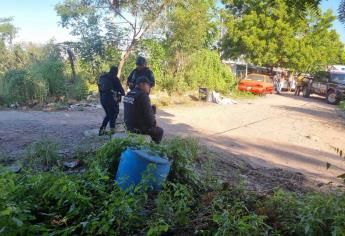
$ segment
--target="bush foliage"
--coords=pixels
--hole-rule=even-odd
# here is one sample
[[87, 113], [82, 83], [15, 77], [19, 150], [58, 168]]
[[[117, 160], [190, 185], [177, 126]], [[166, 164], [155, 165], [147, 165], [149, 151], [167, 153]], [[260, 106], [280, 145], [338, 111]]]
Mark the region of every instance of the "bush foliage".
[[[273, 194], [263, 197], [245, 190], [241, 184], [231, 188], [220, 183], [215, 179], [211, 182], [206, 182], [207, 176], [200, 176], [195, 168], [199, 147], [196, 140], [175, 138], [159, 145], [145, 143], [141, 138], [131, 137], [132, 138], [112, 140], [94, 153], [85, 154], [83, 161], [87, 171], [73, 174], [64, 173], [56, 160], [56, 147], [50, 142], [36, 143], [30, 150], [30, 158], [34, 158], [35, 150], [40, 158], [35, 163], [49, 164], [51, 168], [50, 172], [33, 170], [30, 166], [25, 168], [21, 174], [15, 174], [2, 169], [0, 173], [0, 232], [4, 235], [133, 235], [137, 234], [156, 235], [191, 235], [195, 234], [210, 235], [343, 235], [345, 226], [345, 194], [320, 194], [312, 193], [300, 196], [278, 190]], [[133, 189], [132, 193], [123, 192], [117, 186], [114, 178], [120, 155], [128, 146], [139, 147], [147, 146], [168, 157], [173, 163], [168, 179], [160, 192], [148, 192], [141, 187]]]
[[46, 81], [44, 81], [42, 77], [38, 76], [34, 76], [31, 72], [25, 69], [16, 69], [12, 70], [9, 70], [4, 76], [3, 84], [4, 88], [4, 95], [10, 103], [15, 103], [24, 104], [31, 101], [36, 100], [43, 102], [47, 97], [48, 92], [47, 89]]

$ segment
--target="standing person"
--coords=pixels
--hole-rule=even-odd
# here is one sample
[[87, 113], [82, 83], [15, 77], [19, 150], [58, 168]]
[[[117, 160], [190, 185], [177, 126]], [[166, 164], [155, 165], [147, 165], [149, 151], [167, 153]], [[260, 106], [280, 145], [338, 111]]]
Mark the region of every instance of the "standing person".
[[276, 85], [276, 90], [277, 94], [280, 94], [281, 92], [281, 87], [282, 85], [280, 76], [277, 74], [275, 76], [275, 80], [274, 78]]
[[151, 105], [149, 94], [151, 87], [151, 81], [146, 77], [143, 76], [136, 79], [136, 85], [124, 98], [124, 117], [127, 130], [134, 133], [150, 135], [152, 139], [155, 143], [160, 143], [162, 139], [164, 131], [161, 127], [157, 127], [154, 108]]
[[143, 56], [138, 56], [136, 60], [136, 69], [133, 70], [129, 76], [127, 80], [127, 86], [128, 86], [130, 90], [134, 89], [136, 85], [136, 82], [137, 78], [144, 76], [145, 77], [149, 80], [151, 88], [155, 86], [155, 80], [153, 72], [147, 66], [147, 62], [146, 58], [142, 57]]
[[303, 79], [304, 79], [302, 75], [300, 74], [297, 79], [296, 86], [295, 95], [298, 96], [300, 95], [300, 91], [302, 90], [303, 83]]
[[119, 113], [119, 104], [121, 101], [121, 96], [125, 96], [125, 92], [122, 86], [118, 77], [117, 78], [118, 69], [116, 66], [112, 66], [109, 72], [101, 75], [98, 83], [100, 96], [100, 100], [103, 108], [106, 114], [99, 131], [99, 136], [106, 134], [106, 129], [108, 122], [110, 125], [110, 132], [115, 134], [115, 125], [117, 117]]
[[291, 90], [296, 91], [296, 82], [295, 78], [292, 78], [291, 83]]

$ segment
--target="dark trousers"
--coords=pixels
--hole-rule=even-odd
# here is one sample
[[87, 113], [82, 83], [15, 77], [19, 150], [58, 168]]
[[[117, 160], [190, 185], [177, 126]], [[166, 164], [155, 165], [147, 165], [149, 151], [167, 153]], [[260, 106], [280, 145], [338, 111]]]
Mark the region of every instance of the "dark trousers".
[[106, 114], [105, 118], [103, 120], [102, 124], [101, 129], [105, 129], [107, 126], [108, 122], [109, 122], [111, 130], [112, 129], [116, 128], [115, 127], [116, 120], [119, 113], [119, 104], [117, 103], [116, 102], [113, 96], [114, 95], [109, 94], [111, 95], [103, 94], [105, 95], [101, 95], [100, 101], [101, 99], [101, 104]]
[[161, 141], [163, 137], [164, 131], [162, 128], [158, 127], [154, 127], [150, 129], [149, 129], [146, 134], [151, 136], [152, 139], [155, 143], [159, 144]]
[[162, 128], [158, 127], [153, 127], [151, 128], [146, 130], [142, 130], [134, 129], [127, 128], [130, 132], [139, 134], [148, 135], [151, 137], [152, 141], [153, 141], [158, 144], [160, 143], [163, 137], [164, 131]]
[[297, 87], [296, 85], [295, 95], [298, 96], [300, 95], [300, 92], [302, 88], [302, 86], [298, 85]]

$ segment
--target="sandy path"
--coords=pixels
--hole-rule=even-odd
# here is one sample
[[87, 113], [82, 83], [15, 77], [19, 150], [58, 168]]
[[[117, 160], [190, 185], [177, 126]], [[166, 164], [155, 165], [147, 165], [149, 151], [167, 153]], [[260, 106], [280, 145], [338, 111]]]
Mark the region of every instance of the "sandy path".
[[[273, 95], [266, 97], [248, 101], [241, 101], [236, 105], [209, 105], [190, 107], [174, 107], [165, 109], [160, 113], [161, 124], [166, 130], [168, 134], [191, 135], [198, 137], [207, 144], [211, 144], [223, 150], [225, 159], [235, 157], [247, 161], [255, 167], [263, 167], [283, 168], [302, 173], [314, 180], [326, 182], [331, 181], [336, 181], [335, 177], [340, 174], [345, 173], [345, 162], [337, 156], [331, 146], [339, 147], [345, 149], [345, 122], [337, 112], [336, 107], [326, 104], [322, 98], [313, 98], [307, 99], [290, 95]], [[331, 164], [330, 169], [326, 169], [326, 162]]]

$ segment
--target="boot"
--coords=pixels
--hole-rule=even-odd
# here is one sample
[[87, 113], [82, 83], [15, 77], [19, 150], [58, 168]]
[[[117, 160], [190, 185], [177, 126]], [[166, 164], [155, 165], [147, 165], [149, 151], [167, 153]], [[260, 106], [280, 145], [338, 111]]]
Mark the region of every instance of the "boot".
[[103, 127], [101, 127], [99, 131], [99, 136], [102, 136], [106, 134], [106, 129]]
[[110, 135], [111, 135], [115, 134], [116, 130], [115, 128], [110, 128], [109, 136]]

